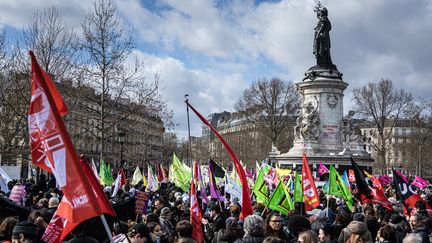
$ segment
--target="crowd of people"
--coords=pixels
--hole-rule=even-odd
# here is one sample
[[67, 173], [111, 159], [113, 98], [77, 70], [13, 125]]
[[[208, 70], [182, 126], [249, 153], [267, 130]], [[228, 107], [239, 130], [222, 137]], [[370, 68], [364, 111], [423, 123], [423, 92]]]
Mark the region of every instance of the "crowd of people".
[[[322, 190], [318, 189], [321, 202], [320, 206], [306, 213], [303, 203], [296, 203], [295, 209], [286, 215], [270, 210], [262, 203], [253, 202], [253, 214], [242, 219], [241, 214], [241, 206], [237, 200], [231, 200], [229, 194], [225, 194], [227, 202], [212, 200], [206, 204], [198, 198], [203, 213], [202, 224], [205, 242], [274, 242], [309, 242], [313, 243], [360, 242], [429, 243], [432, 230], [432, 220], [426, 209], [426, 204], [432, 204], [432, 195], [428, 189], [421, 191], [424, 201], [419, 201], [408, 217], [404, 212], [400, 200], [396, 200], [390, 185], [386, 192], [394, 210], [390, 211], [378, 205], [370, 204], [362, 204], [356, 198], [352, 212], [339, 198], [326, 195]], [[117, 206], [129, 202], [134, 202], [134, 197], [137, 191], [144, 191], [145, 187], [141, 184], [133, 187], [128, 182], [113, 199], [109, 188], [104, 189], [119, 218], [108, 218], [113, 242], [167, 242], [192, 243], [197, 242], [192, 236], [195, 230], [190, 221], [190, 195], [169, 182], [161, 183], [157, 191], [151, 192], [146, 213], [137, 215], [125, 213], [125, 208]], [[62, 192], [56, 188], [54, 179], [47, 180], [41, 175], [36, 183], [32, 179], [23, 181], [11, 181], [8, 185], [10, 189], [17, 184], [25, 185], [26, 193], [21, 206], [11, 207], [12, 203], [0, 205], [0, 242], [40, 242], [47, 226], [53, 216], [62, 197]], [[66, 238], [66, 242], [109, 242], [108, 238], [99, 219], [95, 218], [81, 224]], [[7, 201], [8, 193], [1, 192], [3, 202]], [[134, 208], [133, 203], [128, 205]]]

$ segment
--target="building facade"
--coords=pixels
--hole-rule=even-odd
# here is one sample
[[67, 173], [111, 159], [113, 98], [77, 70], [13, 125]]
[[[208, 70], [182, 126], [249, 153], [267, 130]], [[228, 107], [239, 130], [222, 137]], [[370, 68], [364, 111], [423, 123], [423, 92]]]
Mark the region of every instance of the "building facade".
[[[109, 162], [112, 168], [118, 168], [122, 159], [125, 163], [126, 167], [144, 166], [149, 163], [154, 163], [162, 160], [164, 141], [165, 127], [161, 118], [144, 104], [137, 104], [131, 101], [125, 100], [115, 101], [111, 99], [106, 102], [109, 107], [106, 111], [104, 125], [105, 129], [101, 129], [101, 112], [102, 108], [99, 104], [100, 97], [94, 89], [87, 87], [83, 87], [77, 88], [67, 84], [57, 84], [59, 90], [70, 111], [64, 119], [69, 134], [78, 154], [84, 154], [89, 159], [93, 159], [98, 162], [103, 154], [104, 162]], [[30, 153], [28, 146], [28, 132], [24, 131], [20, 137], [15, 137], [14, 140], [20, 140], [23, 145], [24, 151], [19, 150], [13, 151], [9, 154], [0, 153], [0, 165], [21, 166], [23, 169], [22, 176], [27, 177], [34, 173], [35, 167], [31, 166]], [[105, 145], [103, 151], [101, 144], [102, 136], [104, 137]], [[4, 133], [0, 134], [0, 140], [3, 139]], [[26, 121], [26, 117], [22, 119]]]
[[[267, 136], [257, 123], [251, 121], [242, 115], [236, 112], [225, 112], [210, 114], [207, 119], [217, 130], [229, 144], [239, 160], [246, 164], [255, 166], [255, 161], [261, 161], [267, 158], [268, 154], [272, 147], [271, 139]], [[207, 160], [210, 158], [224, 165], [232, 165], [231, 158], [230, 158], [223, 145], [219, 140], [207, 126], [203, 126], [202, 131], [202, 137], [200, 141], [202, 148], [207, 151], [207, 157], [201, 158], [199, 159]], [[285, 151], [292, 145], [293, 137], [292, 126], [289, 126], [282, 132], [280, 141], [277, 145], [280, 150]], [[294, 118], [286, 118], [290, 120]], [[201, 154], [205, 156], [202, 152]]]

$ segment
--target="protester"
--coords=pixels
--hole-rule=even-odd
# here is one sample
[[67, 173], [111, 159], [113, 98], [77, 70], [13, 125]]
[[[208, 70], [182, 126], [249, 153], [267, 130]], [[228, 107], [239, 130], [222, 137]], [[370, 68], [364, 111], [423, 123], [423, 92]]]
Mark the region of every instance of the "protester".
[[114, 223], [113, 230], [113, 242], [115, 243], [119, 243], [123, 242], [126, 238], [127, 230], [128, 226], [126, 222], [121, 222], [119, 223]]
[[411, 233], [413, 233], [417, 234], [421, 237], [422, 241], [422, 243], [428, 243], [430, 242], [429, 237], [429, 233], [426, 227], [423, 222], [424, 218], [423, 215], [419, 214], [413, 214], [410, 218], [409, 222], [412, 230]]
[[244, 233], [243, 229], [238, 225], [238, 223], [237, 219], [233, 217], [228, 217], [225, 223], [226, 226], [225, 229], [221, 229], [215, 233], [212, 242], [215, 243], [232, 243], [238, 239], [243, 237]]
[[369, 231], [371, 234], [372, 239], [376, 239], [377, 233], [380, 226], [380, 224], [377, 219], [375, 209], [370, 205], [365, 205], [363, 209], [363, 212], [365, 216], [366, 220], [367, 227]]
[[212, 203], [209, 207], [210, 215], [209, 213], [210, 219], [210, 220], [205, 219], [202, 221], [204, 229], [206, 241], [210, 242], [213, 240], [215, 232], [225, 228], [225, 223], [226, 219], [222, 213], [219, 205], [213, 202], [210, 203]]
[[422, 243], [423, 241], [422, 242], [422, 238], [419, 234], [413, 233], [409, 233], [409, 235], [408, 233], [404, 239], [403, 238], [403, 243]]
[[301, 243], [318, 243], [318, 237], [314, 230], [308, 230], [306, 231], [304, 231], [299, 234], [298, 241], [296, 242]]
[[[150, 232], [146, 225], [142, 224], [137, 224], [132, 227], [133, 228], [129, 231], [128, 235], [131, 241], [131, 243], [153, 243], [153, 241], [151, 237]], [[124, 243], [128, 243], [128, 239], [126, 239], [122, 242]]]
[[38, 241], [38, 237], [37, 228], [36, 224], [33, 223], [28, 221], [24, 221], [15, 225], [15, 226], [12, 232], [12, 242], [29, 243], [39, 242]]
[[288, 237], [284, 232], [282, 226], [282, 219], [279, 213], [272, 213], [267, 216], [267, 218], [265, 222], [265, 229], [266, 227], [265, 236], [267, 237], [271, 236], [276, 237], [286, 242], [288, 241]]
[[298, 238], [300, 233], [311, 229], [311, 226], [309, 220], [303, 216], [299, 215], [295, 215], [291, 217], [290, 218], [288, 224], [288, 228], [290, 232], [289, 239], [290, 242], [295, 242]]
[[0, 242], [11, 242], [12, 240], [12, 233], [15, 226], [16, 225], [20, 222], [19, 221], [16, 217], [8, 217], [4, 219], [3, 220], [0, 225]]
[[344, 243], [349, 241], [350, 242], [359, 242], [359, 240], [361, 240], [365, 243], [369, 242], [373, 242], [373, 240], [365, 222], [365, 218], [363, 214], [359, 213], [356, 213], [353, 217], [353, 221], [345, 228], [342, 231], [338, 239], [338, 241]]
[[394, 239], [395, 241], [394, 233], [395, 233], [392, 227], [388, 225], [385, 225], [378, 230], [377, 235], [377, 243], [388, 243], [395, 242]]
[[148, 222], [147, 225], [151, 233], [152, 238], [154, 242], [159, 243], [160, 241], [161, 235], [162, 237], [163, 232], [159, 223], [157, 222]]
[[264, 238], [264, 224], [263, 219], [259, 216], [254, 214], [246, 217], [244, 223], [244, 227], [245, 235], [241, 238], [235, 241], [235, 243], [259, 243], [263, 242]]
[[324, 226], [324, 227], [319, 229], [318, 239], [320, 243], [337, 243], [337, 240], [334, 240], [332, 232], [332, 227], [330, 226]]
[[192, 238], [193, 228], [193, 226], [189, 221], [183, 220], [176, 225], [176, 230], [178, 234], [178, 243], [197, 243], [197, 241], [196, 240]]
[[263, 242], [264, 243], [282, 243], [286, 242], [282, 240], [277, 237], [269, 236], [270, 237], [266, 237]]
[[159, 220], [162, 231], [167, 233], [171, 234], [176, 231], [171, 221], [172, 215], [172, 213], [169, 207], [165, 207], [161, 209]]

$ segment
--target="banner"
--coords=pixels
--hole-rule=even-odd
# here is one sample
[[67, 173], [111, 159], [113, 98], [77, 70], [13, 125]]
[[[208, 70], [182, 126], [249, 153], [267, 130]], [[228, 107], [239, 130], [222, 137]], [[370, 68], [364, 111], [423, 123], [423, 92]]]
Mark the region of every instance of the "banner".
[[148, 201], [150, 197], [150, 195], [148, 192], [136, 191], [135, 196], [135, 212], [138, 214], [147, 214]]
[[26, 202], [24, 202], [26, 195], [25, 186], [23, 185], [14, 185], [9, 196], [9, 199], [13, 201], [17, 204], [22, 206], [26, 206], [23, 204]]

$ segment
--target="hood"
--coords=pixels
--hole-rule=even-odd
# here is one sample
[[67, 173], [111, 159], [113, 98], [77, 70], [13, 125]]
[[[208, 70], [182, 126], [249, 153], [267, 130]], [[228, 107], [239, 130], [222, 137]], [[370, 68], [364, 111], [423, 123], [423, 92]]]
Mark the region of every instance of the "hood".
[[348, 230], [353, 233], [358, 234], [362, 234], [368, 231], [367, 224], [364, 222], [356, 221], [352, 221], [347, 227]]

